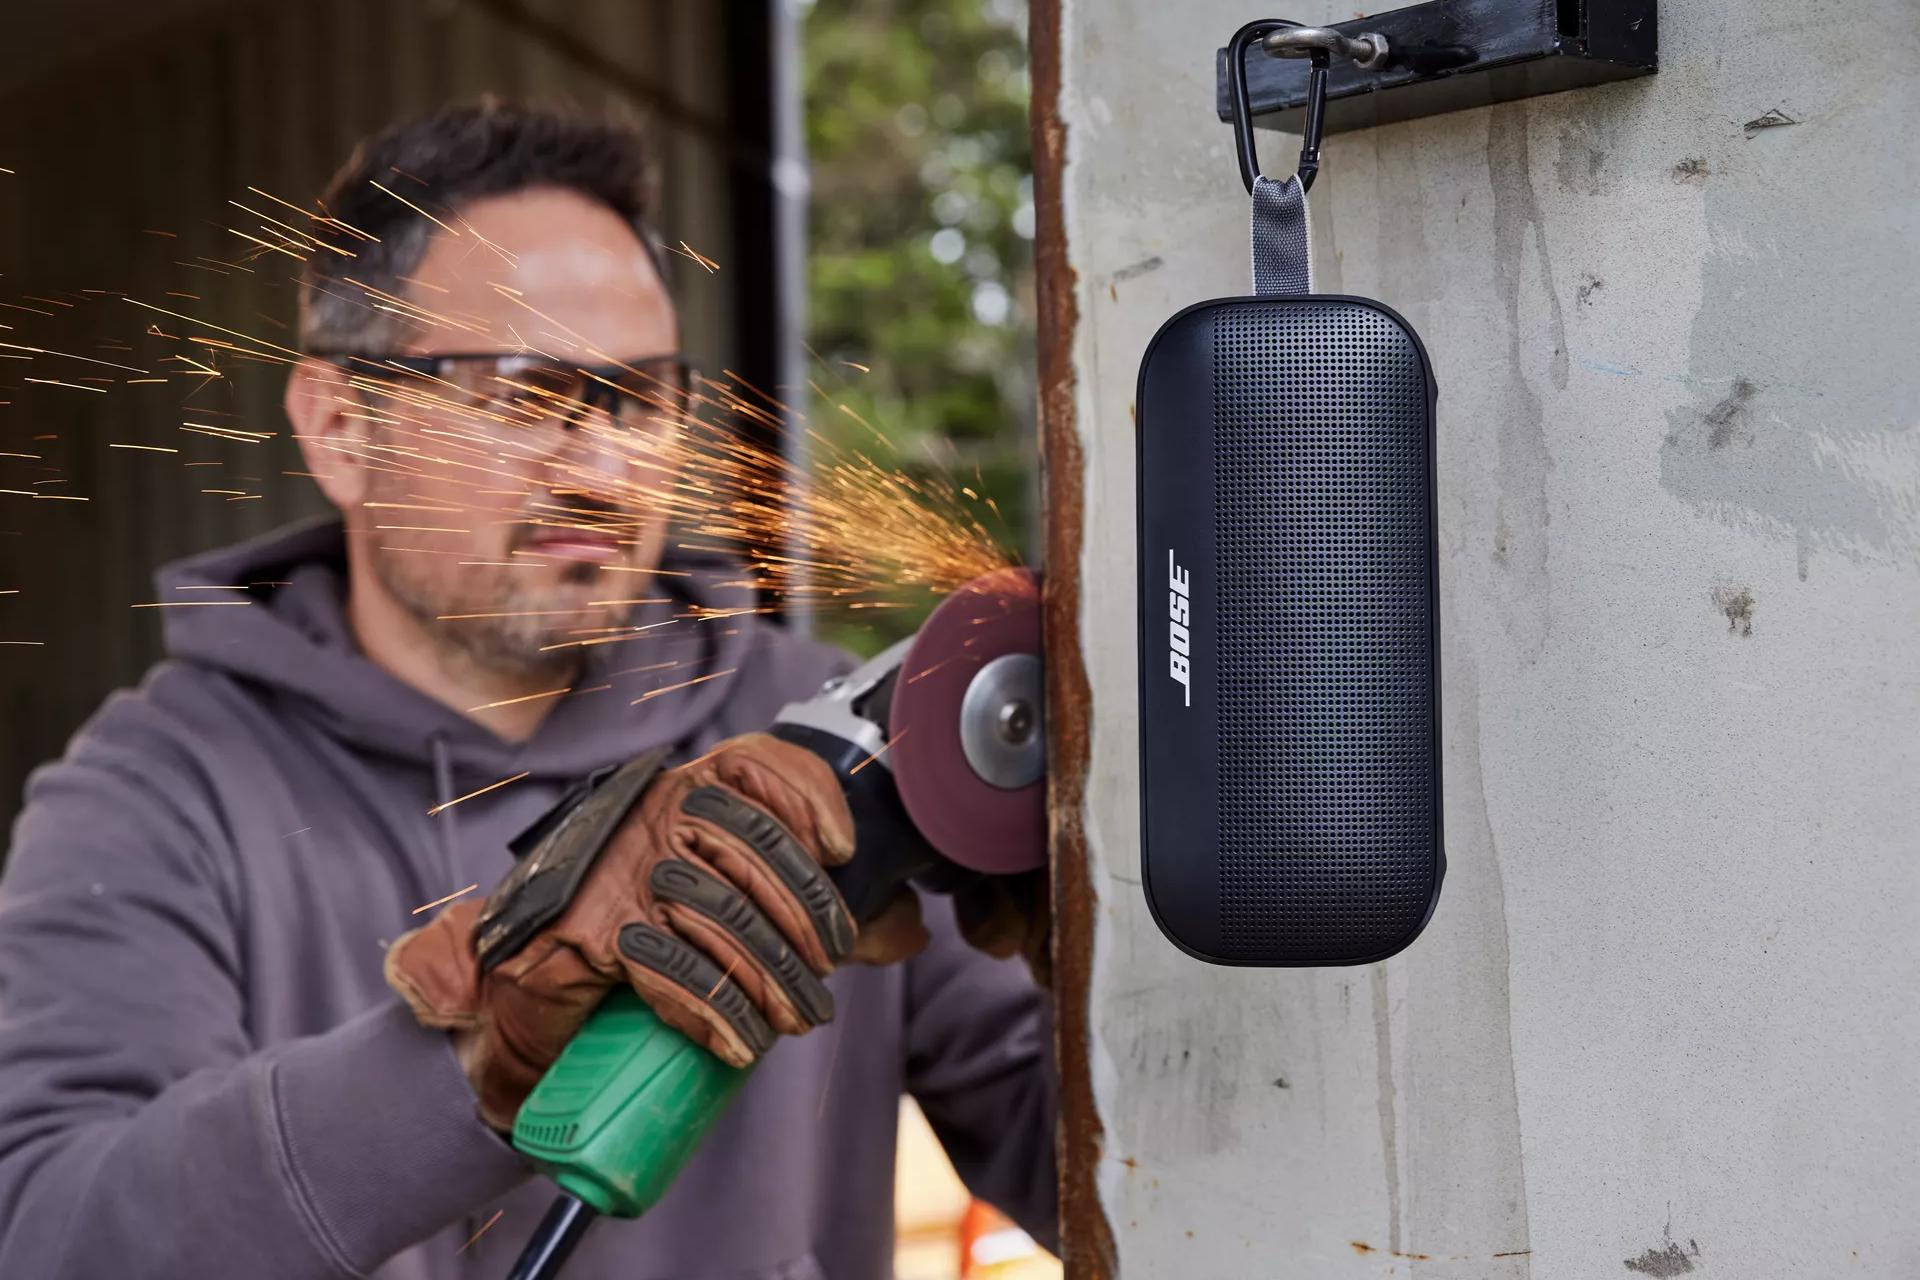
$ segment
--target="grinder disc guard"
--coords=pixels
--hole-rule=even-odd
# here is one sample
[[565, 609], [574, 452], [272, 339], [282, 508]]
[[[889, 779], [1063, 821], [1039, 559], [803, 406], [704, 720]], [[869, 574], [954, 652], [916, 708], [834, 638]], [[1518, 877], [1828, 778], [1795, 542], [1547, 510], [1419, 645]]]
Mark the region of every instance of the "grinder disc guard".
[[889, 760], [902, 801], [915, 825], [934, 847], [959, 864], [987, 874], [1011, 874], [1045, 865], [1044, 703], [1039, 682], [1040, 602], [1039, 575], [1025, 568], [1008, 568], [984, 575], [959, 588], [936, 608], [914, 638], [900, 669], [889, 712]]

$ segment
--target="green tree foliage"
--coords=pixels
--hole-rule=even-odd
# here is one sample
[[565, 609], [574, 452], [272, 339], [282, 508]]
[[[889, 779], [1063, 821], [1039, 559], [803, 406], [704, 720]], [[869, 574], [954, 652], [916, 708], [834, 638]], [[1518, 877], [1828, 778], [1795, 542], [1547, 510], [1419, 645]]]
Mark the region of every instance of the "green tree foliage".
[[[981, 519], [1015, 550], [1026, 550], [1032, 518], [1034, 381], [1031, 237], [1033, 222], [1024, 5], [1017, 0], [818, 0], [803, 11], [806, 136], [812, 166], [810, 335], [819, 383], [832, 399], [812, 404], [812, 425], [840, 445], [871, 451], [874, 442], [862, 419], [892, 442], [895, 460], [910, 472], [944, 473], [995, 499], [1003, 519], [981, 507]], [[867, 615], [872, 624], [830, 623], [822, 631], [846, 644], [868, 651], [917, 624], [922, 607]]]

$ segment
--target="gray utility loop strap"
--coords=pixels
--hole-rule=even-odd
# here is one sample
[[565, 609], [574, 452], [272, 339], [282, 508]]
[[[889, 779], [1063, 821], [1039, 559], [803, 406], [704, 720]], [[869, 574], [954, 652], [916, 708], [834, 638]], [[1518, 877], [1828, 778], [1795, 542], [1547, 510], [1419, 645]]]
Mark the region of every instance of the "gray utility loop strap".
[[1252, 192], [1251, 233], [1253, 290], [1257, 295], [1295, 295], [1312, 293], [1312, 275], [1307, 195], [1297, 175], [1281, 180], [1260, 176], [1255, 179]]

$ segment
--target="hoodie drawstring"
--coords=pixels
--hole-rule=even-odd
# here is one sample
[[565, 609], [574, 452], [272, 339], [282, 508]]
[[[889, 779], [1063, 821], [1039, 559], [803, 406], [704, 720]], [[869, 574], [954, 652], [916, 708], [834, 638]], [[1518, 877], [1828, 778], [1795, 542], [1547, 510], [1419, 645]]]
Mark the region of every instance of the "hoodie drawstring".
[[450, 803], [454, 797], [451, 761], [447, 747], [447, 735], [444, 731], [432, 734], [429, 741], [433, 760], [438, 812], [434, 820], [445, 881], [451, 885], [458, 876], [455, 848], [457, 836], [457, 807]]

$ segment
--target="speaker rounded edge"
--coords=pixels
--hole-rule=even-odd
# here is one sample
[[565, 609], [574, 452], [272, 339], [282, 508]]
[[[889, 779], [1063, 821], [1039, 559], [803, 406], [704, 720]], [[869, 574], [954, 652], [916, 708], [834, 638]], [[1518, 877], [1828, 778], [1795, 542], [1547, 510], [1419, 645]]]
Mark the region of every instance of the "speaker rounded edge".
[[1156, 875], [1150, 854], [1153, 820], [1148, 779], [1154, 774], [1149, 761], [1150, 745], [1144, 732], [1150, 673], [1147, 600], [1160, 589], [1149, 589], [1148, 525], [1145, 477], [1148, 473], [1146, 454], [1148, 426], [1148, 373], [1164, 340], [1200, 315], [1249, 300], [1245, 297], [1226, 297], [1200, 300], [1180, 309], [1160, 325], [1142, 352], [1136, 383], [1135, 408], [1136, 625], [1136, 757], [1138, 761], [1139, 882], [1152, 919], [1164, 937], [1184, 953], [1205, 963], [1235, 965], [1240, 962], [1214, 955], [1182, 934], [1174, 916], [1155, 891]]

